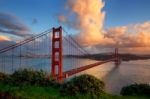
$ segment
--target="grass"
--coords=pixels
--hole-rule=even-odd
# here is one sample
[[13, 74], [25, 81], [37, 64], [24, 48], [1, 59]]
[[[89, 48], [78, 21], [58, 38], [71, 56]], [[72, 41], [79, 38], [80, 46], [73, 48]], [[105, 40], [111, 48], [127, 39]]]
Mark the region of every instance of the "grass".
[[98, 98], [94, 98], [94, 95], [93, 97], [88, 95], [89, 94], [84, 95], [82, 94], [81, 96], [81, 94], [74, 96], [62, 96], [61, 93], [60, 93], [58, 88], [52, 87], [51, 86], [47, 87], [33, 86], [14, 86], [6, 84], [0, 83], [0, 92], [10, 92], [13, 96], [20, 97], [24, 99], [149, 99], [149, 97], [135, 97], [137, 96], [133, 97], [117, 96], [109, 94], [104, 94], [100, 97]]

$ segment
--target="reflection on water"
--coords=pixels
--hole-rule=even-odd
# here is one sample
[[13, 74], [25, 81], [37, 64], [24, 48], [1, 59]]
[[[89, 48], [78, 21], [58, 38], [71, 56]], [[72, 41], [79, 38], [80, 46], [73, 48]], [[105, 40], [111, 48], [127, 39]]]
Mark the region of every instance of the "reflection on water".
[[[79, 75], [85, 73], [93, 75], [100, 79], [104, 80], [106, 84], [106, 88], [107, 92], [113, 93], [115, 94], [119, 94], [120, 90], [123, 86], [128, 85], [134, 83], [149, 83], [150, 85], [150, 63], [149, 65], [150, 60], [140, 60], [136, 61], [122, 62], [120, 66], [115, 66], [113, 62], [111, 62], [95, 67], [82, 72], [79, 74], [77, 74], [74, 76]], [[40, 58], [22, 59], [21, 62], [19, 58], [12, 59], [14, 60], [13, 65], [11, 58], [7, 58], [5, 63], [4, 65], [3, 60], [0, 60], [0, 71], [13, 72], [11, 71], [16, 70], [19, 68], [30, 68], [38, 70], [42, 69], [47, 72], [49, 73], [51, 68], [50, 63], [51, 65], [51, 59], [45, 58]], [[69, 58], [65, 58], [63, 61], [63, 71], [66, 71], [75, 68], [87, 65], [93, 63], [98, 62], [93, 60], [87, 59], [81, 59]], [[23, 66], [19, 67], [21, 63], [21, 65]]]
[[119, 66], [114, 66], [113, 63], [109, 63], [90, 69], [85, 71], [84, 73], [92, 74], [93, 75], [105, 81], [106, 85], [106, 89], [108, 93], [109, 92], [115, 94], [119, 94], [122, 87], [130, 84], [137, 83], [146, 83], [150, 84], [150, 63], [149, 65], [150, 60], [138, 60], [140, 61], [136, 61], [122, 62], [123, 63]]

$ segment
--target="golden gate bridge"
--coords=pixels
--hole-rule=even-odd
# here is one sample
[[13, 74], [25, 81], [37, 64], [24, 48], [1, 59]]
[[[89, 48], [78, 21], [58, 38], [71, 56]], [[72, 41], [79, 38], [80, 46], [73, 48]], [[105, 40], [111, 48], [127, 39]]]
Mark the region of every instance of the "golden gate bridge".
[[[65, 78], [67, 78], [73, 75], [88, 69], [94, 67], [101, 65], [105, 63], [114, 61], [116, 65], [120, 65], [120, 60], [118, 52], [118, 48], [115, 48], [115, 51], [112, 53], [110, 58], [106, 60], [102, 61], [98, 61], [86, 64], [82, 64], [79, 60], [84, 58], [88, 59], [92, 59], [92, 55], [83, 47], [74, 38], [67, 32], [61, 27], [57, 28], [53, 28], [43, 32], [37, 35], [33, 36], [9, 46], [4, 48], [0, 50], [0, 72], [9, 73], [11, 73], [15, 71], [15, 70], [27, 68], [34, 69], [42, 69], [50, 73], [51, 76], [56, 78], [58, 81], [62, 81]], [[72, 59], [71, 62], [67, 61], [65, 61], [66, 58], [71, 59]], [[64, 68], [64, 64], [65, 65], [68, 64], [68, 68], [67, 66], [65, 70]]]

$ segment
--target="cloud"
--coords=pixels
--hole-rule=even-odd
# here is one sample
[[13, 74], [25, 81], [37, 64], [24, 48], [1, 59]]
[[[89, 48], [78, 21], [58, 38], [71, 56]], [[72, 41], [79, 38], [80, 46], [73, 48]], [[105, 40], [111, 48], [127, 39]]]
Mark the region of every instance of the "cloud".
[[10, 38], [9, 38], [5, 36], [0, 35], [0, 41], [10, 41]]
[[115, 47], [119, 47], [122, 51], [123, 52], [129, 52], [133, 51], [139, 53], [150, 52], [150, 22], [148, 21], [143, 23], [131, 24], [123, 26], [113, 27], [105, 29], [103, 27], [105, 15], [105, 12], [102, 10], [104, 6], [104, 4], [102, 0], [68, 0], [65, 6], [65, 8], [69, 13], [62, 15], [59, 16], [58, 19], [61, 22], [65, 23], [71, 27], [80, 31], [77, 35], [74, 35], [74, 38], [83, 46], [87, 49], [92, 50], [96, 50], [96, 52], [101, 49], [109, 49], [109, 50]]
[[30, 29], [21, 22], [19, 18], [14, 15], [13, 15], [9, 13], [4, 13], [0, 12], [0, 32], [11, 34], [24, 37], [24, 36], [28, 36], [30, 31]]
[[84, 46], [95, 45], [102, 41], [103, 36], [101, 31], [100, 33], [101, 29], [102, 30], [105, 14], [102, 10], [104, 6], [104, 2], [103, 4], [102, 0], [68, 0], [68, 1], [65, 6], [65, 8], [70, 10], [70, 12], [69, 14], [64, 16], [62, 14], [59, 18], [60, 21], [62, 22], [66, 22], [67, 25], [69, 25], [74, 28], [80, 30], [80, 33], [74, 37]]
[[134, 53], [139, 54], [139, 53], [143, 54], [141, 53], [147, 54], [145, 53], [150, 53], [150, 28], [149, 30], [150, 26], [150, 22], [145, 22], [143, 23], [139, 23], [130, 25], [115, 27], [109, 28], [105, 30], [104, 36], [104, 40], [107, 39], [112, 41], [112, 43], [103, 42], [102, 44], [101, 42], [97, 45], [92, 47], [96, 47], [98, 49], [102, 49], [103, 47], [105, 48], [109, 48], [111, 49], [115, 47], [119, 47], [120, 51], [120, 52], [129, 53]]
[[76, 1], [72, 0], [69, 0], [66, 6], [66, 8], [70, 8], [71, 12], [72, 15], [73, 13], [76, 17], [75, 21], [72, 23], [74, 27], [74, 28], [78, 28], [80, 31], [79, 35], [75, 35], [77, 36], [75, 38], [79, 41], [80, 41], [81, 44], [85, 46], [88, 44], [89, 45], [93, 45], [98, 44], [101, 40], [103, 36], [101, 32], [99, 31], [101, 30], [103, 26], [103, 22], [104, 20], [105, 14], [102, 10], [103, 6], [104, 8], [104, 2], [103, 4], [102, 0], [74, 0]]
[[16, 44], [16, 42], [12, 41], [7, 41], [9, 40], [2, 41], [1, 39], [0, 44], [0, 50], [13, 44]]
[[150, 47], [150, 22], [143, 22], [145, 23], [141, 23], [129, 25], [117, 27], [110, 28], [105, 30], [106, 34], [105, 32], [105, 37], [111, 39], [115, 42], [116, 46], [125, 47]]
[[64, 23], [68, 22], [67, 21], [66, 17], [63, 15], [59, 15], [58, 17], [58, 21]]

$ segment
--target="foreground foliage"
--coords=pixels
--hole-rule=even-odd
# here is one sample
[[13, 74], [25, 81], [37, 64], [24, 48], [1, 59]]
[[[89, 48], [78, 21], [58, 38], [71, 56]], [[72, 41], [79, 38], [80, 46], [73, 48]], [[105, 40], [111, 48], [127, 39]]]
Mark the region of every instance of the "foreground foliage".
[[0, 72], [0, 81], [4, 81], [8, 76], [8, 75]]
[[46, 78], [45, 78], [47, 74], [46, 73], [42, 71], [38, 71], [28, 70], [24, 69], [26, 70], [21, 70], [17, 71], [10, 75], [5, 75], [7, 74], [0, 73], [0, 99], [149, 99], [149, 97], [133, 96], [134, 97], [124, 96], [117, 96], [108, 94], [104, 92], [104, 82], [101, 81], [93, 76], [89, 75], [85, 75], [85, 74], [74, 78], [70, 80], [65, 82], [64, 84], [60, 84], [58, 83], [53, 79], [49, 80]]
[[122, 88], [121, 93], [121, 95], [127, 96], [131, 95], [129, 96], [150, 96], [150, 85], [146, 84], [133, 84]]
[[[13, 95], [11, 96], [16, 97], [11, 99], [150, 99], [147, 97], [137, 97], [121, 96], [116, 96], [105, 93], [100, 95], [102, 96], [95, 98], [89, 94], [79, 94], [75, 95], [63, 96], [62, 95], [58, 88], [55, 88], [51, 86], [47, 87], [41, 86], [42, 87], [38, 86], [14, 86], [1, 83], [0, 84], [0, 93], [3, 92], [8, 92], [6, 93]], [[1, 96], [0, 99], [2, 99]], [[3, 98], [6, 99], [8, 98]]]
[[[18, 86], [27, 85], [33, 85], [44, 86], [48, 86], [54, 83], [54, 80], [48, 80], [50, 79], [46, 78], [47, 74], [45, 72], [41, 71], [37, 71], [24, 69], [25, 70], [19, 70], [14, 72], [13, 74], [2, 77], [4, 78], [0, 81], [2, 81], [7, 84]], [[1, 74], [2, 76], [2, 73]]]
[[75, 77], [68, 81], [64, 83], [61, 89], [61, 92], [66, 95], [75, 95], [80, 93], [83, 94], [90, 94], [94, 96], [99, 96], [104, 93], [104, 86], [105, 86], [103, 81], [101, 81], [93, 76], [87, 74], [83, 74], [83, 75], [76, 77]]

